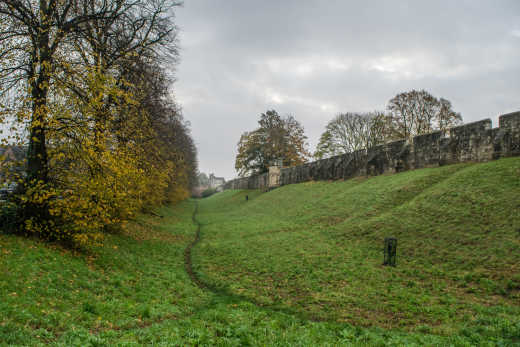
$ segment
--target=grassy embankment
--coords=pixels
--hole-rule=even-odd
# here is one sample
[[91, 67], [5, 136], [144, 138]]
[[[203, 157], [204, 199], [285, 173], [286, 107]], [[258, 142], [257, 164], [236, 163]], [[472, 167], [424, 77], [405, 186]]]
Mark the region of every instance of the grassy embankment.
[[[184, 252], [197, 230], [191, 219], [196, 202], [188, 201], [176, 207], [161, 209], [164, 218], [143, 217], [123, 234], [109, 236], [106, 245], [87, 254], [73, 254], [60, 248], [13, 236], [0, 235], [0, 344], [22, 344], [53, 343], [67, 345], [142, 344], [159, 343], [170, 344], [245, 345], [249, 344], [310, 345], [322, 344], [423, 345], [520, 344], [520, 157], [481, 164], [464, 164], [340, 182], [313, 182], [287, 186], [265, 193], [254, 191], [228, 191], [199, 201], [198, 219], [202, 224], [202, 238], [193, 250], [193, 267], [202, 280], [217, 290], [198, 289], [185, 273]], [[381, 267], [383, 238], [390, 235], [398, 238], [398, 267]]]

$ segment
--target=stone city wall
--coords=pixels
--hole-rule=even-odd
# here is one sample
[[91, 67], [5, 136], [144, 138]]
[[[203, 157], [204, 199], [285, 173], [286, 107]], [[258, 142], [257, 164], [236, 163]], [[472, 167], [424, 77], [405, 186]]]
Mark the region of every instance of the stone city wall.
[[[471, 161], [478, 162], [493, 160], [503, 157], [520, 156], [520, 111], [499, 116], [499, 128], [492, 128], [492, 123], [490, 119], [475, 122], [452, 128], [445, 132], [439, 131], [414, 137], [412, 142], [403, 140], [392, 142], [365, 150], [361, 150], [293, 167], [283, 168], [280, 171], [279, 185], [285, 185], [314, 180], [329, 180], [346, 179], [358, 176], [377, 175], [385, 173], [393, 173], [407, 170], [451, 164]], [[269, 189], [269, 173], [247, 177], [234, 179], [225, 184], [224, 189]]]

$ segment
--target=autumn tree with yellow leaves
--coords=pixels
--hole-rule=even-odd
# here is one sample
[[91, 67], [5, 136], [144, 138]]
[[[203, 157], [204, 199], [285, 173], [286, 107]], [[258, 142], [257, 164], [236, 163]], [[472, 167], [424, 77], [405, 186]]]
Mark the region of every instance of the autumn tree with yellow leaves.
[[72, 241], [76, 244], [87, 244], [101, 240], [104, 231], [120, 228], [138, 212], [166, 202], [174, 202], [187, 197], [196, 172], [196, 151], [186, 123], [169, 90], [171, 83], [162, 66], [166, 63], [174, 63], [177, 55], [176, 42], [176, 28], [173, 22], [173, 8], [180, 4], [175, 1], [151, 0], [1, 0], [0, 5], [0, 75], [2, 108], [0, 114], [3, 123], [11, 125], [11, 133], [3, 140], [8, 144], [18, 144], [28, 149], [23, 173], [5, 172], [4, 179], [16, 180], [19, 189], [17, 196], [19, 231], [50, 239]]

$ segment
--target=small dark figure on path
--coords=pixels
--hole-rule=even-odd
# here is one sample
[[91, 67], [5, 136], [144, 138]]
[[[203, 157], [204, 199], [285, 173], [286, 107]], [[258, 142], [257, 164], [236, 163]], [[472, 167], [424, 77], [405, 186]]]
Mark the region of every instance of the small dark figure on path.
[[246, 195], [245, 198], [246, 201], [248, 201], [248, 195]]

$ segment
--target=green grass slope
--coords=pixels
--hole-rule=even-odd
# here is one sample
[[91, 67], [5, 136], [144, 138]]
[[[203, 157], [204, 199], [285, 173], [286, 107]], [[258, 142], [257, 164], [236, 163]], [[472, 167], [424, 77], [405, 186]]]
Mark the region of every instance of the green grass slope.
[[[164, 218], [142, 217], [121, 234], [109, 235], [104, 246], [85, 253], [72, 253], [59, 247], [20, 237], [0, 234], [0, 345], [126, 346], [145, 345], [213, 345], [232, 346], [259, 345], [368, 345], [372, 346], [433, 345], [520, 345], [520, 157], [481, 164], [465, 164], [341, 182], [313, 182], [282, 187], [267, 193], [255, 191], [227, 191], [199, 201], [198, 219], [202, 224], [200, 242], [193, 248], [193, 267], [200, 278], [217, 290], [199, 289], [185, 272], [184, 251], [194, 238], [196, 230], [191, 218], [197, 201], [189, 200], [173, 208], [165, 207], [159, 212]], [[398, 238], [398, 267], [381, 267], [383, 238], [390, 235]]]
[[[246, 203], [243, 192], [229, 191], [203, 201], [200, 209], [203, 226], [203, 241], [195, 253], [195, 263], [205, 280], [229, 291], [252, 299], [259, 304], [287, 309], [306, 318], [350, 323], [357, 326], [371, 326], [448, 335], [461, 333], [466, 326], [478, 326], [490, 334], [519, 335], [520, 311], [520, 159], [515, 158], [480, 164], [465, 164], [412, 171], [394, 175], [350, 180], [342, 182], [314, 182], [285, 186], [265, 194], [254, 193]], [[394, 235], [398, 240], [398, 265], [395, 269], [382, 266], [383, 239]]]

